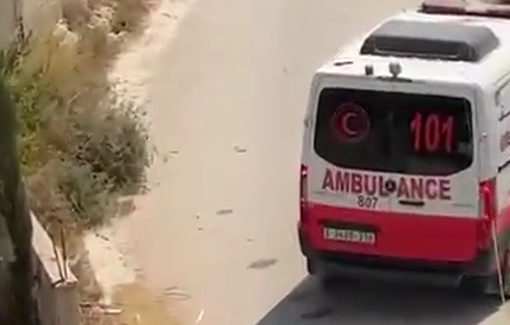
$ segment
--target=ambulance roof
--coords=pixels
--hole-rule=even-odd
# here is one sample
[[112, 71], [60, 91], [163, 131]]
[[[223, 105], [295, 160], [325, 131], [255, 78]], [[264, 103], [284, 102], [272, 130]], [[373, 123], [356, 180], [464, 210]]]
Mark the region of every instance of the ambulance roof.
[[[365, 76], [365, 66], [369, 65], [373, 67], [374, 76], [390, 76], [389, 67], [389, 62], [398, 62], [402, 68], [399, 77], [422, 81], [436, 81], [448, 83], [476, 83], [482, 87], [491, 85], [510, 72], [510, 18], [504, 18], [461, 15], [429, 14], [414, 10], [406, 10], [389, 18], [362, 36], [343, 47], [335, 57], [320, 68], [318, 73], [324, 75], [338, 75]], [[432, 59], [420, 57], [400, 56], [388, 56], [368, 54], [361, 54], [363, 47], [368, 37], [379, 34], [390, 35], [400, 28], [405, 30], [397, 32], [398, 36], [414, 34], [420, 35], [421, 40], [436, 41], [436, 47], [439, 51], [446, 48], [448, 41], [455, 46], [462, 48], [467, 56], [465, 60]], [[426, 25], [430, 27], [433, 23], [437, 23], [438, 27], [428, 30], [421, 28]], [[455, 27], [447, 29], [441, 29], [445, 23]], [[428, 48], [427, 42], [417, 46]], [[408, 48], [412, 49], [414, 45], [409, 44]], [[439, 45], [442, 40], [444, 45]]]

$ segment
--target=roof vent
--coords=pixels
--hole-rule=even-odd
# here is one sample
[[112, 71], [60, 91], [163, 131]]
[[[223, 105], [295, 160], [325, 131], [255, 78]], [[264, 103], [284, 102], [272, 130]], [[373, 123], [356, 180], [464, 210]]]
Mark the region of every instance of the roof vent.
[[481, 26], [472, 26], [456, 23], [422, 22], [398, 20], [391, 20], [382, 25], [365, 39], [359, 54], [368, 55], [403, 57], [413, 57], [427, 59], [436, 59], [452, 61], [478, 62], [486, 55], [494, 50], [499, 44], [499, 40], [489, 28]]

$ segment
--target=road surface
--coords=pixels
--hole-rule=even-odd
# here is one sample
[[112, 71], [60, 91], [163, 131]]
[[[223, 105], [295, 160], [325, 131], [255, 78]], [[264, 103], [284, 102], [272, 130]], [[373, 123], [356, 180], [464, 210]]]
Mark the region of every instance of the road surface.
[[198, 323], [205, 325], [325, 325], [426, 324], [443, 325], [508, 324], [504, 311], [486, 301], [463, 298], [451, 292], [369, 285], [344, 287], [334, 296], [322, 296], [312, 281], [306, 278], [296, 239], [295, 226], [298, 216], [298, 174], [302, 121], [310, 79], [314, 70], [350, 38], [395, 11], [416, 2], [408, 0], [199, 0], [182, 24], [177, 37], [159, 59], [157, 75], [152, 85], [148, 115], [152, 122], [152, 136], [160, 154], [150, 174], [153, 191], [139, 201], [139, 209], [130, 224], [131, 234], [136, 247], [135, 254], [149, 284], [171, 297], [182, 318], [183, 325]]

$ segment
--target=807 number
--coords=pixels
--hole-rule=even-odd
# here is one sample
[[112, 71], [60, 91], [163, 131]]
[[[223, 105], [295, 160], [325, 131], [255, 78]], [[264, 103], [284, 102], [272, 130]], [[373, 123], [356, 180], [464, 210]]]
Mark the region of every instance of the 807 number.
[[375, 209], [377, 205], [378, 199], [377, 197], [373, 196], [367, 196], [359, 195], [357, 198], [357, 205], [362, 208]]

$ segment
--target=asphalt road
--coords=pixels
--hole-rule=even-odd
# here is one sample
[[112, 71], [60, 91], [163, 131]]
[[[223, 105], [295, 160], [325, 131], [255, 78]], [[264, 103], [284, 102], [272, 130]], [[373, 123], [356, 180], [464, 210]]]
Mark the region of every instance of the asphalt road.
[[184, 324], [225, 325], [325, 325], [426, 324], [443, 325], [508, 324], [510, 315], [486, 300], [463, 297], [450, 291], [364, 284], [339, 287], [335, 295], [322, 295], [312, 280], [306, 279], [302, 259], [299, 255], [295, 227], [298, 216], [298, 175], [302, 121], [310, 80], [315, 69], [345, 42], [384, 17], [416, 2], [408, 0], [199, 0], [182, 24], [178, 35], [159, 60], [157, 75], [152, 86], [148, 115], [152, 122], [152, 136], [160, 155], [150, 175], [154, 187], [151, 193], [140, 201], [140, 208], [131, 225], [137, 258], [151, 286], [169, 295]]

